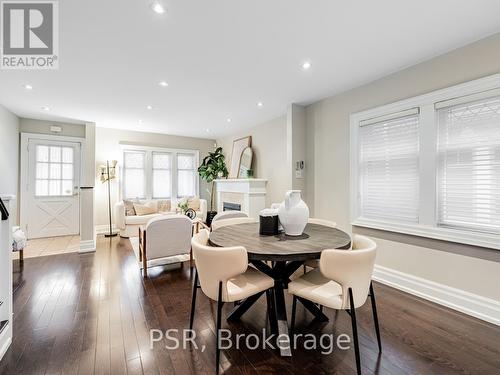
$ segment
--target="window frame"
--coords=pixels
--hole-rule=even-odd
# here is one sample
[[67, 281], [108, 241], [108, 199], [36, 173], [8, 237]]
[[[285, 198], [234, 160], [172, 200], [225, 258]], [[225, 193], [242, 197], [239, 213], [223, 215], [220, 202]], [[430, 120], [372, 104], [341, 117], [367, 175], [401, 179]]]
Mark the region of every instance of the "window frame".
[[[163, 199], [178, 200], [177, 193], [177, 154], [190, 154], [194, 155], [195, 166], [199, 164], [199, 150], [187, 149], [181, 149], [157, 147], [132, 145], [124, 143], [120, 143], [121, 149], [121, 165], [124, 165], [124, 152], [145, 152], [145, 197], [138, 199], [150, 200], [154, 199], [159, 200]], [[153, 197], [153, 153], [170, 154], [171, 160], [171, 167], [170, 171], [171, 175], [171, 197], [167, 197], [163, 198]], [[120, 168], [120, 199], [134, 199], [137, 197], [125, 197], [124, 190], [124, 168]], [[195, 178], [195, 196], [199, 196], [199, 187], [200, 183], [199, 178]]]
[[[367, 110], [350, 115], [350, 206], [351, 225], [357, 226], [454, 242], [500, 250], [500, 235], [473, 231], [465, 229], [444, 227], [438, 226], [438, 208], [437, 204], [438, 190], [437, 180], [438, 166], [437, 139], [438, 135], [438, 122], [436, 105], [445, 101], [466, 100], [469, 95], [471, 101], [480, 96], [486, 96], [500, 89], [500, 73], [491, 76], [453, 86]], [[361, 216], [359, 176], [360, 168], [359, 160], [360, 146], [360, 138], [359, 131], [361, 122], [409, 110], [413, 108], [420, 108], [419, 126], [420, 152], [419, 158], [420, 182], [419, 201], [419, 224], [408, 224], [365, 218]]]

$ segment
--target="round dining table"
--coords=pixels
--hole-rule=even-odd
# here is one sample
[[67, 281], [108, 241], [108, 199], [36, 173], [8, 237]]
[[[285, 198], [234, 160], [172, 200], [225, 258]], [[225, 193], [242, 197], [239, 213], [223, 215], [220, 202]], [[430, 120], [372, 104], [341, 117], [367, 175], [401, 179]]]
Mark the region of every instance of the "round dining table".
[[[274, 279], [274, 288], [257, 294], [246, 299], [234, 307], [226, 320], [231, 321], [237, 321], [265, 292], [267, 296], [267, 304], [271, 333], [277, 334], [281, 342], [290, 342], [286, 310], [284, 291], [288, 286], [291, 275], [309, 259], [320, 259], [321, 251], [325, 249], [350, 249], [352, 240], [348, 234], [336, 228], [317, 224], [307, 224], [302, 236], [289, 236], [283, 233], [273, 236], [259, 235], [259, 223], [245, 223], [222, 227], [212, 232], [209, 238], [210, 245], [218, 247], [244, 246], [248, 254], [249, 262], [262, 272]], [[304, 300], [303, 304], [314, 316], [318, 321], [328, 321], [328, 319], [314, 303]], [[290, 345], [279, 345], [281, 356], [291, 356], [291, 350]]]

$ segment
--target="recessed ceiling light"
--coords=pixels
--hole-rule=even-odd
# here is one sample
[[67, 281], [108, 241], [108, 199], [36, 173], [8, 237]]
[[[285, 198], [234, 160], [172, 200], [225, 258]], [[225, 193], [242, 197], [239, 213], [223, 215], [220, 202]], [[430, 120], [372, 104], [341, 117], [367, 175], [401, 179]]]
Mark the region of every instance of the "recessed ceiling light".
[[210, 133], [210, 129], [207, 128], [206, 131], [208, 133]]
[[227, 118], [226, 122], [227, 121], [229, 123], [233, 120], [231, 118]]
[[149, 110], [152, 110], [153, 109], [152, 105], [147, 105], [147, 107], [145, 107]]
[[41, 109], [45, 111], [50, 111], [50, 107], [46, 106], [42, 106]]
[[141, 120], [138, 120], [139, 125], [140, 124], [143, 124], [143, 120], [139, 119]]
[[168, 85], [169, 84], [165, 81], [161, 81], [160, 80], [159, 85], [163, 87], [167, 87]]
[[24, 84], [23, 87], [27, 90], [31, 90], [34, 88], [29, 84]]
[[262, 102], [258, 102], [257, 105], [258, 107], [262, 107], [263, 105], [263, 103]]
[[152, 10], [156, 13], [161, 14], [165, 13], [165, 9], [162, 4], [158, 2], [154, 2], [151, 6]]
[[303, 63], [302, 66], [303, 70], [307, 70], [311, 68], [311, 66], [312, 66], [310, 61], [307, 61]]

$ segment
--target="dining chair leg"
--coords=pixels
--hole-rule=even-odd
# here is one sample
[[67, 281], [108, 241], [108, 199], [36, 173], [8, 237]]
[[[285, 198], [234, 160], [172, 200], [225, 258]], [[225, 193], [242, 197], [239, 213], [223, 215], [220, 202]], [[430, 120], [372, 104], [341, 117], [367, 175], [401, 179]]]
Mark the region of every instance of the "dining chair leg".
[[372, 281], [370, 284], [370, 294], [372, 310], [375, 328], [376, 332], [377, 340], [379, 351], [380, 353], [382, 350], [381, 341], [379, 325], [377, 310], [375, 296]]
[[219, 340], [221, 324], [222, 306], [223, 306], [222, 295], [222, 282], [219, 282], [218, 296], [217, 307], [217, 313], [216, 334], [216, 374], [219, 374], [220, 362], [220, 353]]
[[294, 294], [293, 298], [292, 307], [291, 323], [290, 332], [291, 335], [295, 334], [294, 333], [295, 326], [296, 312], [297, 298]]
[[189, 329], [192, 330], [194, 319], [196, 303], [196, 299], [198, 286], [198, 274], [195, 268], [194, 272], [195, 274], [194, 281], [192, 295], [192, 300], [190, 318], [190, 324]]
[[361, 367], [360, 358], [359, 345], [357, 329], [357, 325], [354, 301], [353, 295], [352, 288], [347, 289], [349, 293], [350, 309], [350, 314], [352, 326], [353, 335], [356, 361], [357, 373], [359, 375], [361, 375]]

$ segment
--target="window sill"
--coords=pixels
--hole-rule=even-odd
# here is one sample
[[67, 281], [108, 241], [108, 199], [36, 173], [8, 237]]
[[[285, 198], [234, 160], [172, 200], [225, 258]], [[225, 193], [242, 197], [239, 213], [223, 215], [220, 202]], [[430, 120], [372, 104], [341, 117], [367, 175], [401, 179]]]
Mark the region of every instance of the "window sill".
[[356, 218], [351, 224], [355, 226], [387, 231], [440, 240], [463, 244], [476, 246], [500, 250], [500, 236], [498, 235], [475, 232], [449, 228], [433, 227], [415, 224], [401, 224], [362, 218]]

